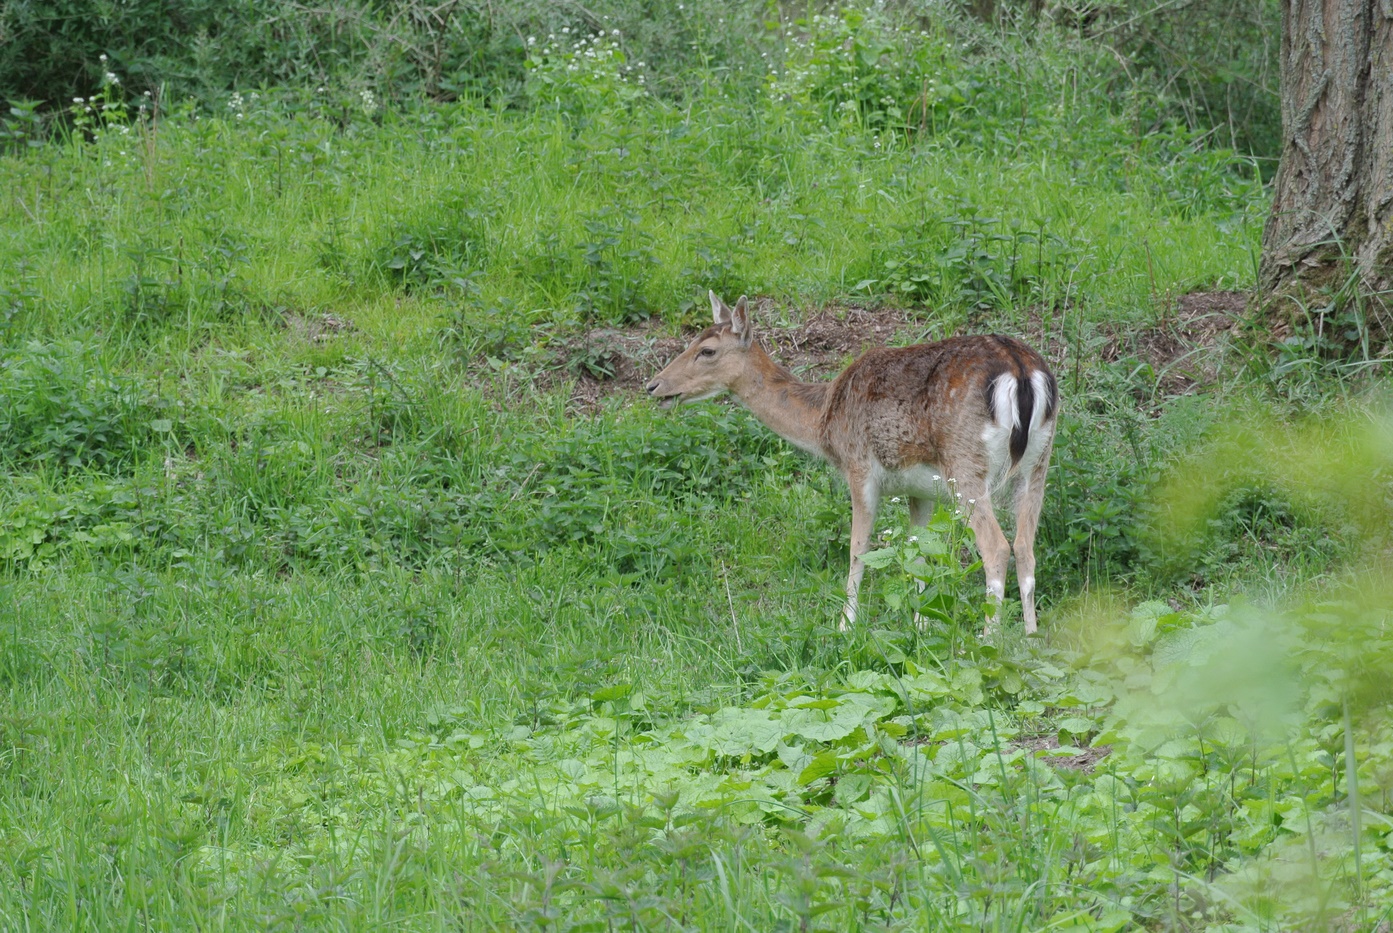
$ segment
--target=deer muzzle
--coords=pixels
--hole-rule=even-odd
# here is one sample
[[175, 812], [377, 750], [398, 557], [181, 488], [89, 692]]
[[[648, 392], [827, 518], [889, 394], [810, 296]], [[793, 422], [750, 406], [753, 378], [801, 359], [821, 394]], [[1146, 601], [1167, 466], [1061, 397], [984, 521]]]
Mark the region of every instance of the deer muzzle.
[[659, 408], [668, 409], [680, 402], [682, 393], [675, 393], [664, 391], [664, 385], [661, 379], [655, 379], [647, 385], [647, 391], [650, 396], [658, 400]]

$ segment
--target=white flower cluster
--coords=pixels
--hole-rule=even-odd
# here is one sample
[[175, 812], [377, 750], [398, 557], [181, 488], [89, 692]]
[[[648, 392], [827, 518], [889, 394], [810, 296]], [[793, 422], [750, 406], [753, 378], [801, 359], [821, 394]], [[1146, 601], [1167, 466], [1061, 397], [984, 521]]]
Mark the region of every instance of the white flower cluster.
[[227, 105], [237, 120], [244, 119], [249, 105], [254, 104], [259, 98], [259, 93], [254, 91], [244, 97], [239, 91], [234, 91], [230, 97]]
[[[130, 135], [129, 115], [120, 79], [108, 65], [108, 55], [102, 54], [99, 59], [103, 75], [98, 92], [89, 97], [73, 97], [70, 110], [75, 127], [84, 134], [89, 134], [93, 141], [99, 143], [105, 138], [121, 139]], [[128, 152], [117, 149], [117, 155], [126, 156]], [[110, 160], [104, 157], [104, 165], [111, 166]], [[117, 146], [123, 145], [118, 141]]]
[[[880, 49], [883, 55], [887, 50], [881, 7], [879, 3], [867, 5], [861, 12], [849, 7], [833, 13], [818, 13], [809, 18], [805, 32], [791, 36], [784, 48], [782, 63], [772, 62], [766, 87], [772, 98], [809, 107], [830, 106], [837, 120], [852, 124], [860, 122], [897, 124], [905, 119], [899, 101], [891, 92], [899, 79], [886, 62], [873, 63], [869, 69], [863, 56], [866, 51]], [[882, 144], [876, 139], [873, 148], [880, 149]], [[890, 67], [898, 63], [892, 54]], [[926, 39], [927, 35], [921, 32], [918, 38]]]
[[606, 79], [622, 82], [635, 75], [638, 84], [643, 84], [645, 79], [641, 72], [646, 63], [628, 64], [620, 48], [618, 29], [597, 32], [589, 36], [573, 33], [569, 27], [562, 27], [561, 36], [550, 34], [539, 50], [536, 36], [528, 36], [526, 41], [532, 66], [540, 71], [556, 70], [577, 78]]
[[102, 82], [103, 85], [119, 86], [121, 82], [119, 78], [114, 72], [107, 68], [108, 56], [104, 53], [99, 56], [99, 61], [104, 71]]

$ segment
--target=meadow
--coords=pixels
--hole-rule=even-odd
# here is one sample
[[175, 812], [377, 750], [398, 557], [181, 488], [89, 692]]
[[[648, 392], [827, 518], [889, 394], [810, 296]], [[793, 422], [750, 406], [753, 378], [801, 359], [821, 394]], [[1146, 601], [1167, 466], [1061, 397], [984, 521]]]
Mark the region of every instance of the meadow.
[[[806, 19], [754, 82], [712, 68], [679, 97], [652, 89], [612, 32], [526, 37], [526, 107], [480, 99], [385, 101], [366, 88], [259, 87], [210, 102], [127, 97], [115, 74], [49, 132], [20, 104], [5, 118], [0, 163], [0, 922], [5, 929], [1384, 930], [1393, 919], [1393, 725], [1389, 719], [1389, 468], [1393, 447], [1377, 356], [1349, 359], [1360, 335], [1352, 312], [1276, 336], [1225, 296], [1252, 287], [1267, 202], [1262, 165], [1173, 122], [1144, 126], [1137, 101], [1117, 103], [1076, 47], [972, 49], [953, 28], [906, 34], [845, 11]], [[857, 628], [837, 633], [850, 511], [835, 476], [723, 401], [662, 413], [616, 373], [653, 370], [657, 351], [706, 320], [705, 291], [759, 297], [759, 325], [783, 346], [809, 319], [866, 311], [893, 317], [898, 343], [984, 330], [1018, 334], [1045, 349], [1059, 376], [1064, 406], [1039, 543], [1042, 634], [1027, 640], [1009, 600], [1003, 632], [983, 640], [981, 580], [963, 527], [944, 512], [911, 540], [902, 510], [886, 509]], [[851, 360], [830, 350], [813, 376]]]

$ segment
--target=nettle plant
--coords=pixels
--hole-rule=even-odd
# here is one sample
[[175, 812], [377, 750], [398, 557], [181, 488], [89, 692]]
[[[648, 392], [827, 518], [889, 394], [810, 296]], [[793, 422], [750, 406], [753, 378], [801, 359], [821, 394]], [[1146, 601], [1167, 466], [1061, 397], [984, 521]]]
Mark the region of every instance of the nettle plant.
[[408, 292], [455, 292], [469, 294], [475, 287], [475, 280], [488, 260], [490, 244], [490, 227], [498, 212], [496, 198], [489, 192], [462, 190], [417, 216], [393, 225], [388, 241], [378, 246], [367, 259], [368, 267], [379, 272], [390, 284]]
[[587, 115], [630, 104], [645, 96], [643, 62], [631, 66], [620, 46], [620, 30], [603, 31], [587, 36], [563, 26], [560, 37], [552, 33], [543, 42], [532, 36], [527, 38], [526, 91], [530, 99], [576, 116]]
[[883, 589], [886, 605], [893, 614], [911, 613], [923, 629], [931, 625], [962, 626], [965, 630], [978, 626], [991, 609], [976, 578], [981, 572], [980, 560], [964, 560], [964, 555], [975, 555], [972, 529], [964, 522], [961, 508], [951, 512], [941, 504], [923, 528], [893, 528], [883, 534], [883, 546], [863, 555], [864, 564], [873, 569], [892, 568]]
[[112, 473], [128, 472], [158, 437], [171, 431], [175, 423], [165, 414], [171, 403], [154, 395], [135, 382], [109, 373], [91, 349], [79, 344], [59, 346], [31, 342], [0, 357], [0, 465], [26, 470], [41, 469], [68, 471], [94, 470]]
[[635, 212], [606, 207], [584, 218], [586, 238], [577, 244], [585, 268], [584, 279], [576, 286], [575, 297], [582, 312], [588, 318], [623, 325], [646, 319], [654, 309], [644, 294], [644, 285], [659, 262], [651, 247], [652, 237], [643, 229], [640, 216]]
[[947, 58], [927, 33], [905, 35], [876, 17], [854, 9], [843, 9], [798, 20], [799, 32], [789, 39], [782, 68], [770, 74], [769, 90], [774, 99], [788, 102], [831, 125], [890, 132], [935, 131], [945, 124], [953, 110], [967, 103], [966, 84], [949, 73]]
[[[107, 55], [103, 54], [99, 58], [102, 76], [98, 90], [89, 97], [74, 97], [68, 107], [69, 129], [61, 132], [75, 146], [91, 145], [89, 151], [104, 168], [128, 169], [144, 161], [148, 179], [154, 148], [154, 118], [159, 108], [159, 102], [148, 89], [142, 96], [129, 101], [120, 77], [109, 67]], [[29, 139], [29, 145], [36, 145], [37, 140]], [[31, 128], [37, 128], [37, 122], [30, 122]]]
[[[131, 114], [119, 76], [108, 67], [108, 57], [103, 53], [99, 59], [103, 74], [98, 90], [90, 97], [74, 97], [68, 109], [75, 137], [100, 144], [106, 136], [128, 137], [131, 133]], [[148, 91], [137, 112], [142, 121], [146, 115], [148, 107], [154, 107]]]
[[1078, 264], [1081, 249], [1073, 243], [1047, 230], [1047, 218], [992, 217], [967, 199], [958, 199], [953, 205], [932, 214], [926, 209], [919, 220], [895, 226], [902, 235], [882, 251], [884, 258], [879, 260], [883, 278], [862, 280], [855, 288], [894, 294], [902, 304], [936, 306], [953, 304], [980, 309], [1005, 308], [1032, 301], [1061, 302], [1070, 298], [1069, 270]]

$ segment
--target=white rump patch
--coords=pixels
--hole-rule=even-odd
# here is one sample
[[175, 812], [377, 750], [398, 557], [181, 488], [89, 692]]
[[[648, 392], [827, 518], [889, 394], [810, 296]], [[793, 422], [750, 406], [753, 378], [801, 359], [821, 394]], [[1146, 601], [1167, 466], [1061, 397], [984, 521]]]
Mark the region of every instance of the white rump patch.
[[1045, 418], [1045, 413], [1048, 403], [1049, 382], [1044, 371], [1034, 371], [1030, 377], [1034, 394], [1034, 406], [1032, 411], [1027, 446], [1019, 465], [1019, 470], [1028, 471], [1039, 461], [1049, 437], [1049, 433], [1042, 429]]
[[1030, 430], [1032, 434], [1043, 421], [1049, 404], [1049, 381], [1044, 371], [1035, 371], [1030, 375], [1034, 396], [1034, 405], [1031, 417]]
[[992, 393], [992, 405], [994, 420], [998, 426], [1005, 427], [1009, 430], [1018, 424], [1017, 394], [1018, 390], [1016, 378], [1009, 374], [1002, 374], [995, 382]]
[[1001, 374], [994, 383], [991, 392], [991, 403], [993, 418], [983, 428], [981, 437], [987, 456], [987, 495], [1000, 488], [1011, 469], [1010, 440], [1012, 432], [1018, 423], [1017, 396], [1018, 386], [1015, 377], [1009, 374]]

